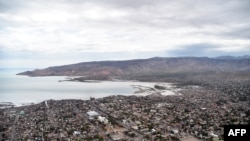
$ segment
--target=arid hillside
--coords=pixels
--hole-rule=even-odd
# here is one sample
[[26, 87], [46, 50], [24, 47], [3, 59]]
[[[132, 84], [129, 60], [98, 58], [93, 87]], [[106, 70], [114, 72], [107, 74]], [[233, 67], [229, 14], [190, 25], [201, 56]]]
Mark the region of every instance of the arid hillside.
[[86, 62], [75, 64], [60, 66], [56, 66], [43, 69], [37, 69], [32, 71], [28, 71], [20, 73], [17, 75], [40, 76], [82, 76], [83, 79], [94, 79], [98, 80], [119, 79], [135, 79], [145, 81], [153, 81], [155, 80], [160, 81], [166, 78], [171, 79], [176, 79], [181, 78], [202, 76], [213, 74], [220, 74], [226, 78], [230, 75], [243, 75], [243, 77], [250, 73], [250, 59], [240, 58], [241, 59], [231, 58], [218, 58], [196, 57], [170, 58], [155, 57], [155, 58], [137, 60], [115, 61]]

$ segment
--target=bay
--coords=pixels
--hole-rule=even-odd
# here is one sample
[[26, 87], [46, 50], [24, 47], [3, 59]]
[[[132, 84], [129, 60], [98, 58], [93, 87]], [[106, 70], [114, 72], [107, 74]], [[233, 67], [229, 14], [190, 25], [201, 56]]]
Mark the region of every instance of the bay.
[[95, 83], [91, 83], [75, 82], [69, 81], [57, 82], [60, 80], [64, 80], [68, 77], [62, 76], [36, 77], [32, 77], [16, 75], [17, 73], [28, 70], [26, 69], [0, 69], [0, 102], [11, 102], [16, 105], [19, 106], [23, 104], [32, 103], [37, 103], [45, 100], [52, 99], [58, 100], [65, 99], [82, 99], [86, 100], [92, 97], [98, 98], [113, 95], [130, 95], [134, 94], [135, 90], [133, 86], [138, 85], [148, 87], [153, 87], [154, 83], [144, 82], [122, 81], [103, 81]]

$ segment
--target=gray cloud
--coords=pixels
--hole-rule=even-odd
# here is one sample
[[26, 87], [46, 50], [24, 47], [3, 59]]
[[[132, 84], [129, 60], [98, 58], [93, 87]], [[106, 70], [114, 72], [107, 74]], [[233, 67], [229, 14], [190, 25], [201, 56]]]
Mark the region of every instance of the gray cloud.
[[[1, 50], [10, 55], [4, 55], [5, 59], [9, 56], [18, 59], [23, 59], [19, 56], [30, 56], [31, 59], [36, 57], [29, 55], [39, 51], [41, 55], [39, 59], [48, 55], [55, 55], [54, 60], [67, 56], [79, 52], [82, 56], [86, 56], [85, 60], [90, 60], [113, 59], [118, 59], [147, 58], [155, 56], [198, 56], [239, 55], [250, 54], [250, 0], [211, 0], [207, 1], [189, 0], [119, 0], [93, 0], [89, 1], [85, 0], [62, 0], [58, 1], [50, 0], [0, 0], [0, 42]], [[75, 57], [69, 56], [75, 60]]]
[[210, 44], [206, 43], [202, 43], [204, 44], [193, 44], [180, 47], [183, 49], [175, 50], [171, 51], [170, 55], [171, 53], [174, 56], [199, 56], [199, 57], [203, 56], [207, 56], [212, 57], [216, 56], [222, 53], [217, 53], [219, 52], [214, 49], [218, 48], [219, 45]]
[[250, 40], [250, 27], [244, 27], [242, 28], [232, 29], [231, 31], [223, 32], [225, 33], [220, 33], [220, 36], [227, 37], [229, 37], [231, 39], [245, 39]]
[[246, 47], [249, 48], [245, 51], [236, 51], [230, 52], [221, 50], [217, 50], [223, 45], [215, 44], [203, 43], [201, 44], [193, 44], [180, 47], [181, 49], [170, 51], [169, 53], [174, 56], [179, 56], [186, 57], [190, 56], [203, 57], [213, 57], [229, 55], [236, 56], [242, 56], [242, 55], [250, 53], [250, 46]]

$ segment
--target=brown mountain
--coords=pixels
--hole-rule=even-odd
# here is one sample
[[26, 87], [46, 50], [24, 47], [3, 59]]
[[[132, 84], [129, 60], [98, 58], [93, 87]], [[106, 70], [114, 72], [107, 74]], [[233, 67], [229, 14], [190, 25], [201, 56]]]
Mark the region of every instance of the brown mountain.
[[228, 59], [218, 58], [196, 57], [169, 58], [154, 57], [156, 58], [135, 60], [117, 61], [106, 61], [90, 62], [86, 62], [75, 64], [61, 66], [57, 66], [51, 67], [44, 69], [37, 69], [32, 71], [28, 71], [20, 73], [17, 75], [40, 76], [83, 76], [90, 79], [112, 79], [116, 78], [121, 79], [129, 79], [138, 78], [144, 76], [164, 75], [165, 76], [173, 74], [202, 73], [219, 73], [246, 72], [250, 72], [250, 59]]

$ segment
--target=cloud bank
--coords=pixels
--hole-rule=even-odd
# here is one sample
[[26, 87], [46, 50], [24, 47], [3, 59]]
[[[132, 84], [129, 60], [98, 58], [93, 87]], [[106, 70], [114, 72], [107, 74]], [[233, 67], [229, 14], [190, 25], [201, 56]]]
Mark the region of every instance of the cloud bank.
[[194, 0], [180, 0], [176, 1], [168, 0], [125, 0], [93, 0], [89, 1], [85, 0], [58, 0], [60, 1], [49, 0], [45, 1], [41, 0], [0, 0], [0, 44], [1, 64], [5, 65], [14, 60], [26, 60], [26, 65], [30, 65], [31, 60], [42, 60], [44, 65], [62, 64], [80, 61], [119, 59], [147, 58], [155, 56], [173, 57], [174, 56], [210, 56], [210, 57], [222, 55], [245, 55], [250, 53], [250, 0], [229, 0], [225, 1], [219, 0], [202, 1]]

